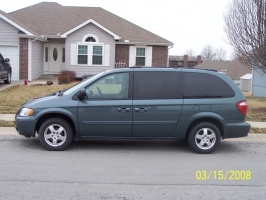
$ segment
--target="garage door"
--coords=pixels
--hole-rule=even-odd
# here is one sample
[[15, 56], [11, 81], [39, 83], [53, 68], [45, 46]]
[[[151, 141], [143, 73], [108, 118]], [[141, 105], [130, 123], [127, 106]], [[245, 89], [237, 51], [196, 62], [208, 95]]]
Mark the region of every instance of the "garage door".
[[14, 81], [18, 81], [19, 79], [19, 51], [18, 47], [10, 46], [6, 46], [0, 45], [0, 52], [4, 58], [9, 58], [10, 60], [10, 64], [12, 67], [12, 80]]

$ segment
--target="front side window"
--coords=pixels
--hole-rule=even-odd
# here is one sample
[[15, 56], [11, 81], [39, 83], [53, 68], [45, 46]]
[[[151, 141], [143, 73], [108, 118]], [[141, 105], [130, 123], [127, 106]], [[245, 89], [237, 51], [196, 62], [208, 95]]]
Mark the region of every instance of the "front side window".
[[102, 46], [93, 46], [93, 49], [92, 62], [93, 65], [102, 65]]
[[83, 45], [79, 45], [78, 48], [78, 64], [88, 64], [88, 46]]
[[180, 72], [134, 72], [134, 88], [133, 99], [137, 100], [146, 99], [179, 99], [183, 98], [182, 87], [182, 77]]
[[145, 66], [145, 48], [136, 48], [136, 66]]
[[88, 97], [88, 99], [128, 99], [129, 97], [129, 73], [116, 73], [118, 74], [114, 74], [108, 75], [98, 80], [86, 88], [86, 93]]

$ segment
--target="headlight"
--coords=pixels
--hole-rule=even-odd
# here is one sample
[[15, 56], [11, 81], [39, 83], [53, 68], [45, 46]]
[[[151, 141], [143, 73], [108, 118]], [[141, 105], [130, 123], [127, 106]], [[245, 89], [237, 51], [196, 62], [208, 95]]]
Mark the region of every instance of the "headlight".
[[20, 113], [20, 116], [29, 116], [33, 114], [34, 113], [33, 109], [27, 108], [23, 108]]

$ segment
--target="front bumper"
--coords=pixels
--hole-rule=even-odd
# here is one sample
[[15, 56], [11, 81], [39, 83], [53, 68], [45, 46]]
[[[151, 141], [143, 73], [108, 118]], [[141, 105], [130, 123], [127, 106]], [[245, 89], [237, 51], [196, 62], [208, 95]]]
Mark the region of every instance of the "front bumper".
[[32, 117], [31, 116], [27, 117], [23, 116], [23, 117], [19, 115], [16, 115], [15, 120], [15, 127], [18, 133], [18, 134], [22, 135], [26, 137], [35, 137], [35, 130], [36, 120]]
[[249, 123], [245, 122], [241, 121], [243, 122], [229, 122], [223, 123], [224, 125], [224, 133], [222, 137], [223, 139], [228, 138], [233, 138], [244, 137], [248, 136], [249, 131], [251, 126]]

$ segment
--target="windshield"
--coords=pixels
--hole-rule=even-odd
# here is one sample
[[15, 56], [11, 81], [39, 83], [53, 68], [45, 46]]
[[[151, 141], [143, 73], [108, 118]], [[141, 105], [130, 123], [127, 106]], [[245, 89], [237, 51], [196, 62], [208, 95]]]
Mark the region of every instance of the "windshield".
[[79, 88], [81, 89], [87, 85], [89, 81], [90, 83], [91, 79], [92, 81], [96, 79], [106, 73], [105, 71], [103, 72], [101, 72], [84, 80], [83, 81], [78, 83], [75, 85], [64, 91], [64, 95], [68, 95], [70, 94]]

